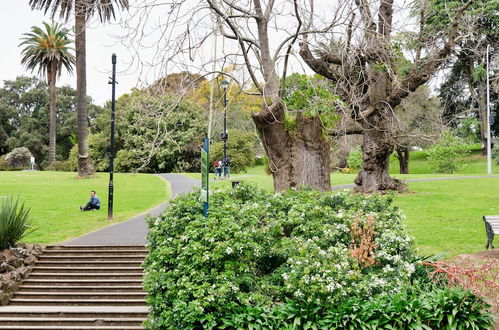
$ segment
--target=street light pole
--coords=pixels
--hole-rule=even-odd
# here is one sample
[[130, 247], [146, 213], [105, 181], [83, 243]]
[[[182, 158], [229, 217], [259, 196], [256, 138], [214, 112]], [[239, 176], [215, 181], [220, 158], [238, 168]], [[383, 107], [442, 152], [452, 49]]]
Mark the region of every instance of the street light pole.
[[227, 142], [228, 138], [227, 125], [227, 115], [226, 117], [227, 111], [227, 89], [229, 85], [229, 83], [226, 79], [221, 82], [222, 87], [224, 91], [223, 95], [224, 99], [224, 125], [223, 132], [221, 136], [223, 141], [224, 141], [224, 152], [223, 163], [224, 179], [225, 177], [225, 167], [227, 166], [225, 163], [227, 159]]
[[115, 98], [116, 76], [116, 62], [117, 56], [113, 52], [112, 57], [112, 76], [109, 82], [112, 86], [112, 91], [111, 114], [111, 138], [110, 149], [109, 172], [110, 176], [109, 181], [108, 206], [108, 220], [113, 220], [113, 203], [114, 185], [113, 181], [114, 163], [114, 148], [115, 140], [114, 142], [115, 124]]
[[486, 77], [487, 91], [487, 171], [488, 175], [492, 175], [491, 149], [491, 124], [490, 101], [490, 97], [489, 74], [489, 51], [490, 45], [487, 45], [486, 52], [486, 67], [487, 73]]
[[225, 86], [224, 91], [224, 127], [223, 129], [224, 133], [223, 137], [224, 143], [224, 159], [226, 158], [227, 154], [227, 140], [228, 136], [227, 131], [227, 99], [226, 92], [227, 94], [227, 89]]

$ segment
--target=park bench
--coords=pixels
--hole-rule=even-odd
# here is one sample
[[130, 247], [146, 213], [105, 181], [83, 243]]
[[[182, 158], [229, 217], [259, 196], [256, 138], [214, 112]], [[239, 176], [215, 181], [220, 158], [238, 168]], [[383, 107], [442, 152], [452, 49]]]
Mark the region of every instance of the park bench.
[[487, 238], [487, 243], [486, 248], [487, 250], [490, 246], [493, 250], [494, 246], [493, 243], [494, 235], [499, 234], [499, 215], [496, 216], [483, 216], [483, 219], [485, 223], [485, 226]]

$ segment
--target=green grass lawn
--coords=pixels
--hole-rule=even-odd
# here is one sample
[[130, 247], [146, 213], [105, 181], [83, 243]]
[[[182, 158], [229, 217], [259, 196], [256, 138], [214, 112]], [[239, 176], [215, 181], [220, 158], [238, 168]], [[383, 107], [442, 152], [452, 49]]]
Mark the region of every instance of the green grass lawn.
[[[487, 168], [486, 157], [481, 155], [481, 150], [479, 145], [474, 145], [470, 147], [471, 153], [465, 158], [465, 162], [461, 169], [457, 172], [461, 174], [474, 175], [481, 174], [485, 175], [487, 172]], [[409, 174], [425, 174], [432, 173], [432, 170], [427, 161], [425, 151], [414, 151], [410, 153], [409, 170]], [[398, 160], [392, 155], [390, 159], [390, 173], [395, 174], [399, 173], [399, 167]], [[495, 161], [492, 161], [492, 173], [499, 173], [499, 165], [497, 165]]]
[[[114, 174], [114, 203], [113, 212], [114, 218], [112, 222], [107, 220], [109, 174], [99, 173], [94, 178], [80, 179], [76, 178], [76, 173], [54, 172], [41, 172], [17, 171], [15, 172], [0, 172], [0, 196], [12, 195], [17, 196], [31, 208], [30, 214], [33, 221], [38, 230], [23, 239], [23, 242], [49, 244], [65, 241], [108, 225], [128, 219], [133, 216], [144, 212], [165, 201], [170, 195], [170, 189], [169, 184], [157, 176], [149, 174]], [[80, 212], [79, 206], [88, 203], [90, 190], [95, 190], [101, 201], [101, 209], [97, 211]]]
[[444, 253], [448, 257], [460, 254], [473, 253], [485, 249], [486, 239], [484, 223], [482, 219], [482, 215], [494, 215], [499, 214], [499, 178], [485, 178], [481, 179], [462, 179], [445, 181], [409, 182], [410, 193], [395, 196], [395, 204], [403, 210], [407, 217], [406, 224], [411, 235], [415, 238], [415, 242], [420, 254], [425, 255]]

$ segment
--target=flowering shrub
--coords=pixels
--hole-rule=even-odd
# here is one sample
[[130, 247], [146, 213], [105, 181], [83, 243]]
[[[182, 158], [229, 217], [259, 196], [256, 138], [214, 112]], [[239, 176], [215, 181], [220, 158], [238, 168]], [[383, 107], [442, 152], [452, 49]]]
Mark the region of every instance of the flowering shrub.
[[[204, 219], [198, 192], [183, 195], [172, 201], [172, 205], [158, 218], [149, 218], [149, 253], [144, 263], [145, 271], [144, 285], [149, 294], [147, 299], [151, 309], [147, 326], [152, 329], [231, 328], [247, 328], [251, 320], [261, 322], [259, 328], [278, 328], [289, 322], [288, 312], [294, 308], [300, 313], [328, 316], [327, 312], [348, 298], [360, 301], [376, 296], [382, 297], [404, 291], [413, 284], [414, 263], [415, 257], [410, 246], [410, 240], [401, 223], [403, 216], [399, 209], [392, 206], [390, 197], [354, 195], [347, 192], [335, 193], [324, 193], [312, 191], [292, 191], [273, 195], [251, 185], [239, 184], [235, 190], [216, 192], [210, 195], [210, 216]], [[360, 228], [368, 229], [368, 235], [362, 235]], [[274, 320], [271, 326], [264, 325], [270, 319]]]

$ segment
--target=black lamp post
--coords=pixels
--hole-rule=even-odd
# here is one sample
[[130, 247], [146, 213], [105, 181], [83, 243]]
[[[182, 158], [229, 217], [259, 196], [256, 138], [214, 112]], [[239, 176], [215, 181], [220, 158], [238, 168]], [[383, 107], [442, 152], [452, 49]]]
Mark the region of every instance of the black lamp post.
[[227, 142], [228, 138], [227, 125], [227, 115], [226, 117], [227, 109], [227, 89], [229, 85], [228, 81], [224, 79], [221, 83], [221, 85], [224, 91], [223, 95], [224, 97], [224, 124], [223, 133], [221, 134], [221, 138], [224, 142], [224, 156], [223, 160], [224, 164], [223, 163], [224, 171], [224, 178], [225, 176], [225, 163], [227, 159]]
[[115, 117], [115, 101], [116, 69], [116, 62], [117, 56], [113, 52], [112, 57], [112, 75], [111, 79], [108, 83], [112, 85], [111, 121], [111, 135], [110, 152], [109, 169], [110, 175], [109, 182], [108, 205], [108, 220], [113, 220], [113, 200], [114, 186], [113, 182], [114, 160], [114, 149]]

